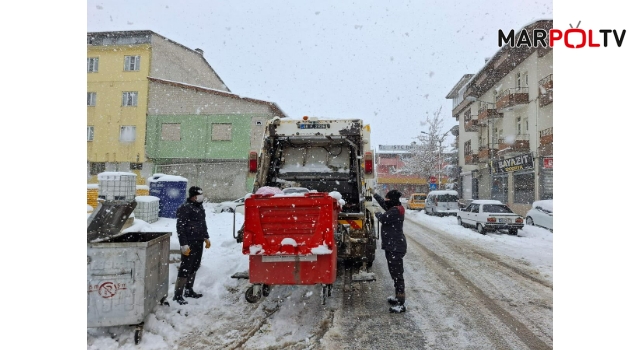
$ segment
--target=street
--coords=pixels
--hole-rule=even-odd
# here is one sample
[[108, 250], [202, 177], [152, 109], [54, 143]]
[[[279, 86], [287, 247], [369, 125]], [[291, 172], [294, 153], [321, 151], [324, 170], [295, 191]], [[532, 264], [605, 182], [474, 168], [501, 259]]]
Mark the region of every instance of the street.
[[[483, 246], [486, 240], [462, 239], [418, 220], [423, 213], [409, 212], [404, 226], [410, 249], [404, 260], [408, 312], [401, 314], [389, 314], [386, 297], [393, 294], [393, 286], [387, 270], [383, 250], [378, 250], [372, 270], [378, 281], [367, 283], [354, 283], [351, 289], [344, 290], [344, 274], [341, 268], [332, 294], [325, 306], [320, 303], [320, 286], [275, 286], [269, 296], [251, 305], [244, 300], [244, 292], [249, 283], [241, 280], [237, 288], [229, 288], [228, 306], [233, 310], [208, 310], [183, 317], [186, 324], [173, 324], [174, 328], [188, 327], [189, 316], [201, 319], [178, 343], [180, 348], [203, 349], [213, 348], [238, 349], [397, 349], [551, 349], [553, 345], [553, 292], [552, 277], [540, 273], [525, 260], [497, 254], [491, 246]], [[522, 240], [523, 237], [494, 233], [507, 239]], [[453, 220], [453, 218], [434, 218], [430, 222]], [[158, 318], [162, 319], [163, 311], [159, 311]]]

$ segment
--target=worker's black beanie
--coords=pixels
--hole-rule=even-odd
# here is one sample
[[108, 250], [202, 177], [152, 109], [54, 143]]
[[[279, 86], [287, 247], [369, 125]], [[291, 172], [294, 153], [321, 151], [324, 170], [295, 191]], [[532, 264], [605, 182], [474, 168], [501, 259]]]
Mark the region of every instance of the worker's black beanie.
[[201, 188], [196, 186], [193, 186], [189, 188], [189, 198], [196, 196], [203, 193], [203, 192]]
[[388, 198], [391, 205], [391, 206], [395, 206], [400, 205], [400, 201], [399, 200], [402, 195], [402, 193], [394, 189], [394, 190], [389, 191], [386, 195], [387, 199]]

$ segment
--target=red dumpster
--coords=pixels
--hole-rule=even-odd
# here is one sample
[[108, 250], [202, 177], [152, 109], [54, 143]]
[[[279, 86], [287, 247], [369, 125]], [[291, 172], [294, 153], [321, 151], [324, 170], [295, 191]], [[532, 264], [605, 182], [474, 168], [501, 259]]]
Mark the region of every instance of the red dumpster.
[[253, 195], [245, 201], [245, 222], [242, 253], [249, 256], [249, 282], [255, 284], [278, 285], [295, 285], [332, 284], [336, 281], [337, 263], [337, 252], [334, 235], [338, 222], [338, 214], [340, 210], [337, 200], [326, 193], [305, 193], [304, 196]]

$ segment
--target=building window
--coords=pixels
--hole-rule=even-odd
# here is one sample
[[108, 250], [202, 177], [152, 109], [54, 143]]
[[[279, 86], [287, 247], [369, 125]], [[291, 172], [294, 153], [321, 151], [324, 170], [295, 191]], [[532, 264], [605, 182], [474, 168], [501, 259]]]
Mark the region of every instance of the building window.
[[161, 126], [161, 140], [166, 141], [180, 141], [181, 139], [181, 132], [180, 134], [181, 128], [181, 124], [177, 123], [163, 123]]
[[534, 191], [534, 183], [535, 185], [534, 173], [530, 172], [531, 173], [517, 174], [513, 174], [514, 184], [514, 203], [529, 204], [533, 203], [535, 194]]
[[94, 139], [94, 126], [87, 126], [87, 141], [93, 141]]
[[136, 92], [123, 92], [122, 99], [122, 106], [137, 106], [137, 101], [138, 93]]
[[523, 123], [524, 133], [527, 134], [529, 133], [529, 129], [528, 118], [523, 118]]
[[131, 142], [135, 141], [136, 127], [134, 126], [121, 126], [120, 135], [120, 142]]
[[522, 119], [521, 117], [517, 117], [516, 120], [517, 135], [522, 135]]
[[519, 89], [522, 85], [522, 79], [521, 74], [519, 71], [516, 75], [516, 88], [518, 88]]
[[142, 170], [143, 167], [143, 163], [130, 163], [130, 170]]
[[212, 141], [228, 141], [232, 140], [232, 124], [228, 123], [212, 123]]
[[89, 165], [90, 163], [89, 169], [90, 167], [90, 175], [96, 175], [100, 173], [105, 171], [105, 163], [103, 162], [90, 162]]
[[96, 92], [87, 92], [87, 106], [95, 106], [96, 104]]
[[139, 71], [140, 69], [140, 56], [125, 56], [124, 66], [124, 70], [127, 71]]
[[98, 57], [90, 57], [92, 58], [87, 58], [87, 72], [89, 73], [94, 72], [98, 72]]

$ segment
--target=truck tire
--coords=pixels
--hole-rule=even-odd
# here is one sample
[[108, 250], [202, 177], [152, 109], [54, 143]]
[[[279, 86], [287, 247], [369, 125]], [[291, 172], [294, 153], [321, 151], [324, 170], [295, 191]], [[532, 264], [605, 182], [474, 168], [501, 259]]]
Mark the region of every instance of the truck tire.
[[375, 261], [375, 253], [377, 244], [375, 243], [377, 242], [375, 238], [370, 238], [367, 244], [366, 245], [366, 253], [365, 253], [367, 261], [366, 266], [367, 264], [367, 268], [370, 268], [373, 264], [374, 259]]

